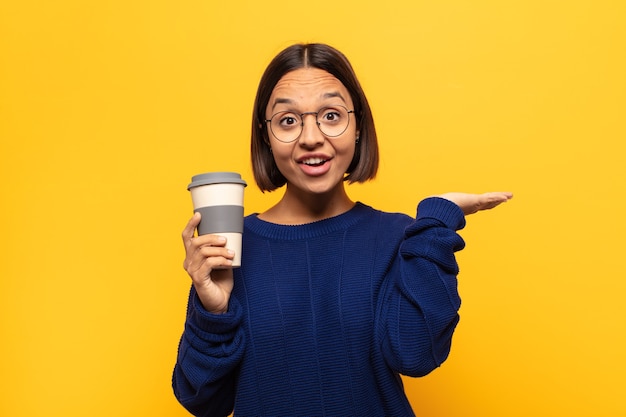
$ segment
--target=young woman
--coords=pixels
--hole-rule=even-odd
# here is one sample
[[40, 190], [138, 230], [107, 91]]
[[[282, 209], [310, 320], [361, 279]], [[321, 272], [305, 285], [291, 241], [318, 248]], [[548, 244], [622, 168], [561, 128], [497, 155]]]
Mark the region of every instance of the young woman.
[[465, 243], [456, 232], [465, 225], [464, 215], [495, 207], [513, 196], [509, 193], [466, 194], [454, 193], [424, 199], [418, 206], [416, 219], [399, 213], [385, 213], [350, 199], [344, 186], [346, 182], [364, 182], [375, 177], [378, 165], [377, 138], [369, 105], [349, 61], [338, 51], [322, 43], [291, 46], [276, 56], [263, 74], [255, 101], [251, 151], [255, 179], [261, 190], [270, 191], [285, 186], [283, 199], [263, 213], [250, 215], [245, 218], [241, 268], [227, 269], [234, 254], [224, 248], [225, 240], [215, 235], [194, 236], [201, 215], [194, 215], [182, 233], [186, 254], [184, 266], [193, 283], [189, 296], [187, 317], [173, 377], [174, 395], [193, 414], [199, 416], [226, 416], [233, 411], [236, 416], [413, 416], [399, 375], [424, 376], [440, 365], [448, 356], [460, 306], [456, 277], [458, 270], [454, 255]]

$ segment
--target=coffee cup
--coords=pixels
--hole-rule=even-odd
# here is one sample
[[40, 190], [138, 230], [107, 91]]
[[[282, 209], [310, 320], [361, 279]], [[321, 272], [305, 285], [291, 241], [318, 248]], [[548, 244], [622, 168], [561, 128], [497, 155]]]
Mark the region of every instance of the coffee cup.
[[231, 172], [209, 172], [193, 176], [191, 182], [187, 187], [191, 194], [194, 211], [201, 213], [201, 220], [197, 228], [198, 235], [215, 234], [223, 236], [227, 239], [226, 248], [234, 250], [234, 256], [232, 267], [240, 267], [244, 211], [243, 203], [244, 189], [247, 185], [239, 173]]

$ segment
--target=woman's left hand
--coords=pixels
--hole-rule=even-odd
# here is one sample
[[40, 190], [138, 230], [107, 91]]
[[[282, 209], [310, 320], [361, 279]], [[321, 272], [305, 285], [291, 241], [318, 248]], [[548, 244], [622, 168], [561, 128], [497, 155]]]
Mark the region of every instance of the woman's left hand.
[[514, 195], [510, 192], [490, 192], [481, 194], [457, 193], [447, 193], [437, 196], [448, 200], [458, 205], [462, 210], [465, 215], [473, 214], [479, 211], [491, 209], [511, 199]]

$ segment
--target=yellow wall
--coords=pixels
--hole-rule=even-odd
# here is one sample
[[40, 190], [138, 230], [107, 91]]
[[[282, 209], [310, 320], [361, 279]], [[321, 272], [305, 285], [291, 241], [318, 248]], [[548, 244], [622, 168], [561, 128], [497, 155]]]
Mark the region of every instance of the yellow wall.
[[[625, 224], [626, 4], [620, 0], [339, 1], [329, 2], [111, 0], [101, 1], [3, 1], [0, 7], [0, 109], [1, 241], [0, 284], [2, 416], [185, 416], [170, 391], [170, 376], [183, 323], [189, 281], [182, 268], [181, 232], [192, 210], [186, 187], [192, 174], [212, 170], [238, 170], [253, 183], [247, 155], [252, 97], [262, 70], [274, 54], [294, 41], [320, 41], [335, 45], [351, 58], [371, 101], [379, 129], [383, 162], [378, 179], [370, 184], [350, 187], [350, 195], [382, 209], [412, 213], [420, 197], [446, 191], [513, 190], [516, 199], [496, 211], [472, 216], [462, 234], [469, 245], [461, 255], [462, 319], [448, 363], [426, 378], [405, 381], [417, 415], [434, 417], [625, 416], [624, 379], [626, 372], [626, 281], [623, 268]], [[246, 212], [262, 211], [278, 198], [280, 193], [262, 195], [252, 184], [246, 191]]]

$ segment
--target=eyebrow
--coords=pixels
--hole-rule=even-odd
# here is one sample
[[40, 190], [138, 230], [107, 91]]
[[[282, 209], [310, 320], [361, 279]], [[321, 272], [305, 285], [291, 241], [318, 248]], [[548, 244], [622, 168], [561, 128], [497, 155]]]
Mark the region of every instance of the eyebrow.
[[[336, 97], [340, 98], [345, 104], [347, 102], [341, 93], [337, 91], [335, 91], [333, 92], [324, 93], [322, 96], [323, 99], [335, 98]], [[272, 106], [272, 110], [274, 110], [277, 104], [295, 104], [294, 100], [287, 98], [276, 98], [273, 103]]]
[[276, 98], [272, 106], [272, 110], [274, 110], [277, 104], [293, 104], [294, 102], [293, 100], [286, 98]]

